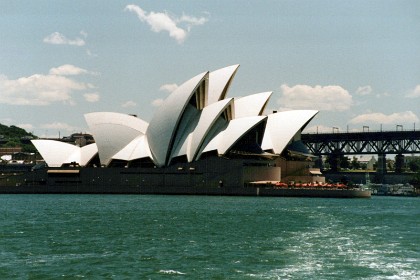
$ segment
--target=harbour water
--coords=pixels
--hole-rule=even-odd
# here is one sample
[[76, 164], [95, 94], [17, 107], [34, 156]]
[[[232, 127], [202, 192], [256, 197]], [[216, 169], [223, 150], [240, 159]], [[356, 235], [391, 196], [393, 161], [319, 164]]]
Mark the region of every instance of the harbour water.
[[420, 279], [420, 198], [376, 197], [365, 199], [280, 198], [266, 197], [227, 197], [128, 195], [0, 195], [0, 279], [242, 279]]

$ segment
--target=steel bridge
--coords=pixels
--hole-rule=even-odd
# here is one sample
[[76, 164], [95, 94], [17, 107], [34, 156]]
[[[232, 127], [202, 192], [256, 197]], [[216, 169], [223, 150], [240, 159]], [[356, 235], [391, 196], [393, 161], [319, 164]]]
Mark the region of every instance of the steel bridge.
[[[377, 172], [382, 173], [386, 172], [386, 163], [385, 156], [388, 154], [396, 154], [396, 172], [400, 172], [402, 168], [404, 160], [404, 154], [411, 154], [420, 153], [420, 131], [412, 130], [410, 131], [390, 131], [368, 132], [347, 132], [304, 134], [301, 137], [302, 141], [313, 155], [320, 157], [326, 155], [336, 159], [344, 155], [353, 155], [374, 154], [378, 155], [378, 165]], [[339, 167], [339, 161], [331, 161], [336, 163], [331, 168], [336, 171]], [[322, 167], [320, 159], [317, 166]]]

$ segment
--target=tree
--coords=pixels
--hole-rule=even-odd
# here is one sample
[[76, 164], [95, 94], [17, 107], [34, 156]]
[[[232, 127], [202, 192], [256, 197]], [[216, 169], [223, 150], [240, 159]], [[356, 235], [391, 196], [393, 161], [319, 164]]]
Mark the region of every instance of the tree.
[[353, 158], [351, 162], [351, 168], [354, 169], [360, 169], [360, 163], [358, 161], [357, 157], [353, 156]]
[[350, 161], [349, 157], [344, 156], [340, 156], [340, 164], [341, 168], [348, 169], [350, 166]]
[[411, 171], [416, 172], [420, 171], [420, 157], [416, 157], [414, 158], [413, 158], [408, 162], [408, 166]]
[[340, 171], [341, 168], [348, 169], [350, 166], [350, 162], [349, 158], [339, 154], [335, 154], [327, 156], [326, 162], [328, 163], [332, 171], [335, 172]]

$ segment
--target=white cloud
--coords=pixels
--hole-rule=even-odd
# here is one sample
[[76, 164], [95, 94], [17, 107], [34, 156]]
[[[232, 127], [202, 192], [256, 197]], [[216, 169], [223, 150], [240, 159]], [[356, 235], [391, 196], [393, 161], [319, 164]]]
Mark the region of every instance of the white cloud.
[[31, 132], [34, 128], [35, 127], [31, 124], [20, 124], [16, 125], [16, 126], [25, 130], [28, 132]]
[[1, 118], [0, 121], [1, 124], [7, 125], [11, 126], [9, 125], [15, 125], [16, 121], [10, 118]]
[[100, 97], [99, 93], [86, 93], [83, 95], [86, 101], [91, 103], [98, 102], [100, 98]]
[[131, 101], [128, 101], [122, 104], [121, 107], [127, 108], [130, 107], [135, 107], [137, 104], [133, 101], [129, 100]]
[[78, 37], [73, 40], [66, 38], [66, 36], [58, 32], [55, 32], [47, 36], [43, 39], [43, 42], [46, 43], [57, 45], [68, 45], [79, 46], [83, 46], [85, 45], [85, 41], [82, 39]]
[[383, 92], [385, 93], [379, 94], [379, 93], [374, 96], [378, 99], [391, 96], [388, 92]]
[[[132, 4], [125, 7], [125, 11], [133, 12], [137, 15], [141, 22], [146, 22], [150, 27], [153, 32], [167, 31], [170, 37], [175, 39], [179, 43], [183, 43], [185, 40], [192, 25], [201, 25], [208, 21], [208, 19], [203, 17], [198, 18], [186, 15], [179, 18], [170, 15], [166, 12], [152, 12], [148, 13], [138, 6]], [[186, 28], [182, 28], [177, 24], [182, 24], [182, 23], [186, 23]]]
[[420, 85], [417, 85], [414, 90], [413, 90], [409, 93], [405, 96], [408, 98], [416, 98], [420, 97]]
[[60, 75], [64, 76], [77, 75], [84, 74], [88, 73], [88, 71], [84, 69], [75, 66], [73, 65], [67, 64], [55, 68], [51, 68], [49, 72], [49, 74], [54, 75]]
[[177, 89], [178, 87], [179, 86], [175, 83], [171, 84], [165, 84], [160, 87], [159, 90], [164, 91], [170, 93]]
[[382, 113], [370, 113], [364, 114], [357, 116], [349, 121], [349, 123], [358, 124], [367, 124], [371, 123], [382, 124], [393, 124], [412, 123], [419, 122], [419, 118], [411, 111], [405, 111], [407, 112], [402, 112], [390, 114], [391, 115], [386, 115]]
[[192, 25], [202, 25], [208, 21], [208, 19], [204, 17], [200, 17], [200, 18], [190, 16], [183, 14], [183, 16], [177, 21], [180, 22], [185, 22]]
[[54, 123], [44, 124], [43, 124], [40, 126], [42, 129], [57, 130], [61, 131], [62, 130], [70, 132], [76, 131], [80, 130], [79, 129], [66, 123], [58, 122], [52, 122]]
[[84, 74], [97, 75], [101, 75], [99, 74], [101, 73], [88, 71], [82, 68], [80, 68], [76, 66], [68, 64], [66, 64], [55, 68], [51, 68], [48, 73], [52, 75], [71, 76]]
[[64, 65], [59, 67], [51, 69], [49, 75], [39, 74], [35, 74], [28, 77], [21, 77], [17, 79], [10, 79], [3, 75], [0, 75], [0, 103], [16, 105], [33, 105], [37, 106], [48, 105], [57, 102], [61, 102], [67, 104], [74, 105], [71, 95], [74, 91], [81, 91], [93, 88], [93, 84], [82, 83], [61, 75], [74, 75], [82, 73], [86, 70], [70, 65]]
[[86, 31], [82, 30], [81, 29], [80, 34], [85, 38], [87, 38], [88, 34]]
[[87, 55], [91, 57], [98, 57], [98, 55], [97, 54], [92, 52], [91, 50], [87, 49], [86, 52]]
[[356, 94], [364, 96], [364, 95], [368, 95], [372, 93], [372, 89], [371, 86], [367, 85], [368, 86], [364, 86], [358, 87], [357, 91], [356, 89]]
[[158, 98], [160, 99], [156, 99], [151, 102], [152, 106], [157, 107], [161, 106], [163, 104], [164, 100], [165, 99]]
[[277, 102], [283, 107], [293, 109], [316, 109], [324, 111], [344, 111], [349, 109], [353, 103], [352, 98], [348, 91], [341, 87], [333, 85], [323, 86], [318, 85], [314, 87], [306, 85], [297, 85], [290, 87], [284, 84], [281, 86], [282, 96]]

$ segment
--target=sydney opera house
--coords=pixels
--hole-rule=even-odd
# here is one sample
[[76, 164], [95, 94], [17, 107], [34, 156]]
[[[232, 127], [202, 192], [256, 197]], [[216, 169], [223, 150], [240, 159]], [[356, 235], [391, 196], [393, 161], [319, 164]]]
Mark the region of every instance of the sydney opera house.
[[264, 114], [272, 92], [262, 92], [239, 98], [228, 97], [228, 92], [239, 65], [234, 65], [214, 71], [201, 73], [188, 80], [174, 90], [157, 110], [149, 123], [136, 116], [110, 112], [97, 112], [85, 114], [85, 120], [95, 141], [91, 144], [79, 146], [59, 141], [41, 139], [32, 141], [48, 166], [47, 184], [56, 185], [99, 185], [104, 188], [135, 188], [153, 190], [159, 189], [172, 190], [189, 188], [205, 192], [222, 186], [226, 188], [243, 187], [247, 182], [264, 181], [281, 181], [281, 169], [277, 161], [286, 151], [291, 150], [300, 139], [300, 133], [318, 112], [314, 110], [296, 110]]

